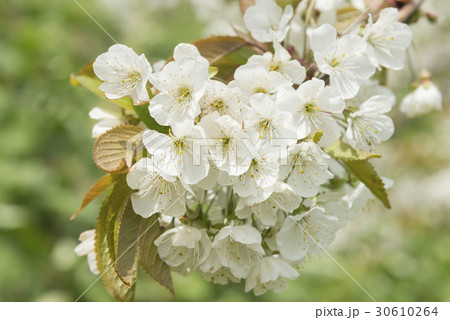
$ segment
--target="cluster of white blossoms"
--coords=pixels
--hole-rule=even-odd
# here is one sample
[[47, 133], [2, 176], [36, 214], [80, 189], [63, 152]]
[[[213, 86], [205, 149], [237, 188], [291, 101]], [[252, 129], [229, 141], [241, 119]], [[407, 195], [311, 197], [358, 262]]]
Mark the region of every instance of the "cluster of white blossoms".
[[[201, 273], [207, 281], [222, 284], [245, 281], [245, 289], [259, 295], [270, 289], [277, 293], [286, 288], [286, 279], [296, 279], [300, 263], [325, 250], [333, 242], [336, 232], [363, 209], [374, 198], [364, 184], [333, 190], [330, 180], [341, 175], [344, 168], [325, 151], [339, 139], [356, 149], [371, 152], [394, 134], [394, 125], [388, 114], [395, 103], [395, 97], [391, 91], [371, 78], [381, 67], [397, 70], [403, 68], [405, 53], [412, 40], [412, 32], [407, 25], [397, 21], [398, 9], [384, 8], [374, 22], [371, 15], [364, 26], [340, 35], [333, 26], [325, 23], [303, 32], [315, 66], [304, 65], [290, 54], [288, 38], [291, 27], [298, 28], [298, 20], [291, 5], [281, 8], [272, 0], [256, 0], [256, 4], [248, 8], [244, 16], [245, 25], [253, 38], [268, 50], [252, 56], [235, 70], [233, 80], [227, 83], [210, 76], [210, 64], [193, 44], [180, 44], [174, 49], [173, 59], [162, 67], [153, 68], [144, 56], [123, 45], [114, 45], [93, 63], [94, 72], [103, 82], [100, 88], [110, 100], [131, 96], [135, 105], [148, 104], [148, 111], [158, 124], [170, 128], [167, 134], [146, 128], [142, 140], [146, 151], [133, 166], [127, 176], [127, 183], [134, 191], [130, 199], [135, 213], [145, 218], [160, 214], [159, 222], [165, 231], [154, 241], [160, 258], [174, 271], [182, 274]], [[126, 115], [116, 116], [94, 108], [90, 117], [101, 121], [96, 125], [95, 136], [126, 120]], [[407, 98], [402, 107], [407, 113], [419, 113], [418, 100], [426, 94], [418, 92]], [[429, 83], [419, 90], [435, 90]], [[88, 254], [89, 250], [79, 249], [80, 254]]]

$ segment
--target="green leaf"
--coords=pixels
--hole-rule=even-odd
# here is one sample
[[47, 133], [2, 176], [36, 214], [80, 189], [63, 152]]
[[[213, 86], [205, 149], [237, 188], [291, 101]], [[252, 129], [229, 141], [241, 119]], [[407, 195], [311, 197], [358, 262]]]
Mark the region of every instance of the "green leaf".
[[168, 265], [161, 260], [157, 252], [157, 248], [154, 244], [155, 239], [157, 239], [162, 232], [158, 222], [158, 215], [155, 214], [149, 218], [142, 220], [142, 235], [139, 241], [139, 260], [142, 267], [151, 277], [169, 290], [175, 298], [174, 289], [170, 269]]
[[245, 64], [250, 56], [254, 54], [254, 51], [250, 49], [250, 48], [245, 40], [239, 37], [227, 36], [215, 36], [203, 39], [192, 42], [198, 49], [201, 55], [209, 61], [211, 66], [217, 67], [219, 69], [216, 76], [226, 81], [228, 81], [232, 79], [235, 69], [241, 65]]
[[116, 179], [117, 180], [113, 187], [112, 192], [111, 200], [109, 205], [106, 229], [107, 233], [107, 242], [110, 256], [113, 261], [117, 260], [116, 259], [116, 250], [117, 246], [119, 229], [122, 215], [125, 209], [126, 205], [130, 198], [132, 191], [128, 186], [126, 180], [126, 175], [125, 174], [121, 175], [118, 175]]
[[127, 108], [133, 111], [133, 105], [131, 97], [126, 97], [119, 99], [111, 100], [106, 98], [103, 92], [99, 88], [102, 82], [95, 74], [93, 70], [93, 60], [91, 62], [85, 65], [80, 71], [76, 73], [72, 73], [70, 77], [70, 84], [74, 86], [78, 86], [83, 87], [95, 94], [122, 107]]
[[335, 142], [330, 146], [325, 148], [324, 151], [334, 158], [340, 160], [348, 161], [355, 160], [363, 160], [373, 158], [380, 158], [382, 155], [372, 153], [358, 149], [354, 149], [349, 145], [339, 140]]
[[314, 143], [318, 144], [323, 135], [324, 130], [319, 130], [317, 131], [313, 134], [312, 139]]
[[163, 126], [159, 125], [153, 117], [152, 118], [149, 112], [148, 105], [148, 104], [144, 105], [134, 105], [133, 107], [135, 111], [139, 117], [142, 122], [150, 129], [157, 131], [161, 133], [168, 133], [169, 131], [169, 127], [167, 126]]
[[121, 280], [117, 274], [113, 266], [114, 262], [110, 257], [107, 243], [106, 230], [106, 225], [108, 213], [108, 209], [111, 202], [112, 188], [108, 193], [103, 201], [97, 220], [96, 226], [95, 245], [97, 264], [102, 280], [106, 288], [115, 299], [122, 301], [132, 301], [134, 298], [135, 288], [135, 284], [128, 288]]
[[103, 171], [111, 173], [123, 173], [128, 172], [131, 166], [134, 153], [134, 148], [141, 137], [143, 130], [141, 127], [126, 124], [115, 127], [99, 136], [94, 145], [93, 152], [94, 163]]
[[99, 179], [89, 190], [85, 195], [83, 199], [82, 203], [78, 210], [74, 213], [70, 219], [71, 220], [73, 220], [90, 202], [96, 198], [105, 191], [113, 184], [114, 180], [111, 174], [107, 174]]
[[118, 239], [116, 249], [116, 254], [117, 258], [115, 266], [117, 273], [123, 282], [128, 286], [132, 285], [136, 276], [137, 270], [137, 266], [138, 242], [141, 231], [142, 221], [142, 217], [135, 213], [132, 207], [131, 201], [129, 200], [126, 205], [120, 220], [120, 226], [118, 232]]
[[372, 165], [368, 160], [350, 160], [348, 161], [343, 161], [344, 164], [348, 171], [355, 175], [361, 182], [365, 184], [368, 189], [383, 203], [385, 207], [389, 209], [391, 208], [387, 193], [386, 192], [384, 184]]

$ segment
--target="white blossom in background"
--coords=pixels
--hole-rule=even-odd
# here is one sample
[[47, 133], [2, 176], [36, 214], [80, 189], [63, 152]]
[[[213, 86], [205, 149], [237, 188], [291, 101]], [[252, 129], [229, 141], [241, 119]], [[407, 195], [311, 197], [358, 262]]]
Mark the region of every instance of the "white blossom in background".
[[82, 242], [74, 249], [75, 253], [79, 256], [87, 256], [88, 263], [90, 270], [93, 274], [98, 275], [99, 272], [96, 259], [95, 244], [95, 230], [87, 230], [80, 234], [79, 239]]
[[435, 84], [428, 80], [422, 83], [412, 92], [405, 96], [401, 103], [400, 108], [401, 112], [405, 113], [408, 117], [414, 117], [418, 116], [437, 110], [442, 110], [443, 107], [442, 102], [442, 94]]
[[233, 27], [237, 24], [242, 25], [240, 8], [236, 4], [235, 2], [226, 0], [217, 0], [213, 1], [207, 0], [190, 0], [197, 16], [201, 22], [205, 23], [207, 25], [202, 29], [206, 37], [212, 35], [227, 35], [234, 36], [235, 34]]
[[360, 106], [357, 111], [350, 113], [348, 120], [348, 127], [345, 134], [344, 141], [352, 146], [363, 150], [370, 151], [377, 145], [384, 141], [388, 140], [394, 133], [394, 125], [392, 119], [385, 114], [390, 111], [392, 107], [392, 100], [385, 96], [379, 95], [370, 98]]
[[297, 271], [292, 267], [288, 263], [276, 255], [273, 256], [267, 256], [262, 258], [251, 270], [245, 282], [245, 292], [252, 290], [256, 296], [264, 294], [267, 290], [271, 290], [276, 293], [282, 292], [287, 288], [286, 279], [295, 280], [298, 276]]
[[330, 158], [318, 145], [313, 142], [301, 142], [301, 143], [288, 148], [288, 164], [281, 166], [280, 176], [284, 179], [286, 179], [287, 184], [294, 190], [297, 195], [304, 197], [312, 197], [318, 193], [320, 185], [333, 178], [333, 174], [328, 169], [328, 165], [326, 160]]
[[98, 107], [94, 107], [89, 113], [89, 117], [94, 120], [97, 120], [97, 123], [93, 126], [92, 131], [92, 138], [98, 138], [102, 134], [106, 132], [114, 127], [126, 122], [126, 116], [116, 112], [103, 109]]
[[[154, 214], [159, 213], [174, 217], [179, 217], [184, 215], [186, 211], [186, 207], [184, 194], [186, 193], [186, 186], [183, 185], [180, 180], [175, 177], [164, 175], [157, 170], [152, 159], [146, 158], [142, 158], [132, 167], [127, 175], [127, 182], [129, 187], [137, 191], [132, 194], [131, 199], [133, 210], [144, 218], [148, 218]], [[192, 192], [188, 188], [187, 192]]]
[[281, 255], [285, 258], [294, 261], [300, 260], [308, 254], [316, 253], [328, 247], [335, 238], [335, 233], [339, 225], [339, 221], [336, 217], [325, 214], [325, 209], [316, 206], [307, 212], [293, 216], [288, 215], [283, 226], [277, 235], [276, 240], [280, 250]]
[[204, 229], [200, 230], [194, 227], [183, 225], [170, 229], [166, 231], [156, 239], [154, 243], [157, 248], [158, 254], [163, 261], [172, 267], [178, 267], [182, 265], [187, 268], [189, 272], [194, 270], [208, 258], [211, 248], [211, 243]]
[[303, 13], [305, 12], [307, 2], [301, 0], [289, 24], [289, 30], [285, 40], [285, 43], [295, 49], [297, 53], [303, 53], [304, 49], [306, 33], [305, 30], [305, 25]]
[[152, 68], [144, 54], [139, 56], [130, 48], [121, 44], [115, 44], [109, 48], [108, 52], [104, 53], [97, 57], [93, 64], [93, 69], [98, 78], [104, 82], [100, 86], [100, 90], [103, 91], [108, 99], [119, 99], [127, 96], [131, 96], [134, 104], [145, 104], [150, 100], [147, 90], [147, 84], [152, 73]]
[[320, 14], [318, 18], [317, 24], [320, 25], [325, 24], [329, 24], [333, 25], [336, 23], [337, 19], [337, 10], [339, 7], [345, 1], [343, 0], [316, 0], [315, 5], [315, 10], [321, 11], [320, 12]]
[[143, 144], [151, 155], [153, 155], [152, 159], [157, 170], [165, 175], [175, 177], [179, 177], [182, 182], [186, 184], [191, 185], [198, 183], [208, 175], [209, 169], [209, 161], [207, 160], [206, 153], [202, 152], [200, 148], [196, 147], [195, 144], [205, 140], [205, 135], [202, 127], [195, 125], [188, 135], [163, 134], [153, 130], [146, 130], [143, 136]]
[[297, 134], [298, 138], [304, 138], [318, 130], [324, 130], [323, 135], [320, 141], [320, 146], [325, 146], [329, 145], [338, 139], [341, 135], [341, 131], [333, 115], [341, 115], [345, 106], [344, 102], [334, 87], [325, 86], [325, 81], [314, 78], [305, 82], [296, 90], [291, 89], [286, 92], [280, 93], [277, 104], [281, 110], [287, 111], [293, 114], [294, 122], [297, 128]]
[[284, 75], [286, 79], [296, 84], [301, 84], [305, 80], [306, 74], [306, 69], [302, 66], [298, 60], [292, 59], [290, 53], [279, 43], [275, 42], [273, 43], [274, 49], [274, 55], [270, 52], [266, 52], [262, 55], [254, 55], [249, 58], [248, 61], [249, 64], [259, 64], [265, 67], [269, 71], [276, 71]]
[[244, 15], [244, 22], [246, 27], [250, 32], [255, 40], [262, 42], [282, 42], [286, 36], [289, 29], [289, 22], [293, 15], [293, 9], [292, 5], [288, 5], [283, 9], [277, 5], [277, 3], [273, 0], [256, 0], [255, 4], [247, 9]]
[[237, 121], [241, 121], [240, 101], [236, 93], [232, 90], [225, 84], [222, 82], [214, 80], [209, 80], [204, 94], [200, 102], [200, 107], [202, 111], [202, 116], [213, 112], [217, 112], [220, 116], [227, 115], [231, 117]]
[[244, 225], [234, 226], [234, 221], [232, 221], [230, 225], [221, 229], [214, 239], [213, 246], [217, 251], [221, 264], [230, 269], [233, 276], [237, 278], [246, 278], [249, 273], [251, 268], [259, 261], [264, 254], [264, 251], [261, 245], [262, 237], [258, 230], [249, 225]]
[[359, 89], [361, 81], [368, 79], [374, 74], [375, 69], [368, 57], [364, 55], [367, 47], [366, 41], [357, 35], [353, 34], [345, 34], [337, 40], [337, 30], [329, 24], [325, 24], [315, 29], [311, 33], [310, 41], [311, 47], [314, 52], [314, 57], [320, 71], [330, 76], [330, 85], [337, 88], [343, 98], [348, 99], [353, 98], [357, 93]]
[[174, 132], [181, 135], [189, 133], [193, 126], [195, 118], [200, 114], [200, 109], [199, 102], [202, 97], [206, 87], [209, 76], [208, 70], [209, 64], [205, 58], [201, 57], [197, 49], [194, 45], [186, 44], [179, 44], [174, 51], [174, 61], [170, 62], [164, 66], [162, 70], [151, 77], [150, 81], [160, 93], [155, 96], [150, 102], [149, 109], [150, 114], [159, 124], [164, 126], [171, 125]]
[[287, 88], [291, 87], [292, 83], [281, 74], [275, 71], [269, 71], [262, 65], [254, 63], [248, 63], [237, 68], [234, 75], [234, 80], [227, 85], [238, 93], [243, 101], [247, 101], [253, 94], [261, 93], [269, 95], [273, 95], [280, 91], [283, 92], [287, 90]]
[[367, 9], [366, 0], [351, 0], [351, 4], [360, 11], [363, 12]]
[[377, 21], [373, 24], [372, 16], [369, 14], [369, 21], [365, 28], [364, 37], [368, 44], [368, 53], [371, 60], [375, 67], [381, 66], [395, 70], [403, 69], [405, 57], [405, 50], [410, 46], [412, 39], [412, 32], [409, 26], [403, 23], [397, 21], [399, 12], [397, 8], [384, 8], [381, 12]]

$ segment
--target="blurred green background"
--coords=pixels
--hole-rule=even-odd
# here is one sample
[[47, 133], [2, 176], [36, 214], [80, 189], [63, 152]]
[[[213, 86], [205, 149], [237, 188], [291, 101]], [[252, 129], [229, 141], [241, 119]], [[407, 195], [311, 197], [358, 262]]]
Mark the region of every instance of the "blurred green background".
[[[92, 204], [73, 222], [68, 219], [78, 206], [84, 193], [102, 173], [95, 166], [91, 158], [93, 121], [87, 116], [91, 107], [108, 105], [87, 91], [69, 85], [69, 75], [106, 50], [114, 43], [72, 0], [1, 0], [0, 8], [0, 301], [73, 301], [97, 279], [90, 273], [85, 258], [78, 258], [73, 251], [80, 233], [94, 226], [99, 200]], [[396, 110], [392, 114], [396, 123], [396, 132], [393, 138], [379, 149], [384, 158], [375, 162], [381, 174], [396, 180], [390, 195], [393, 208], [389, 213], [378, 206], [345, 227], [329, 250], [333, 257], [379, 301], [450, 301], [450, 111], [446, 107], [443, 112], [430, 114], [419, 119], [407, 119]], [[230, 30], [224, 20], [229, 18], [239, 24], [237, 1], [171, 0], [122, 1], [118, 0], [79, 0], [80, 4], [119, 42], [131, 46], [139, 54], [144, 52], [151, 62], [168, 57], [177, 43], [188, 42], [212, 32]], [[323, 254], [303, 266], [299, 279], [289, 282], [289, 289], [281, 294], [268, 293], [259, 297], [244, 293], [242, 285], [214, 286], [195, 275], [187, 277], [175, 276], [175, 287], [179, 301], [366, 301], [370, 300], [329, 257]], [[424, 61], [442, 90], [447, 107], [450, 100], [450, 37], [449, 8], [445, 0], [427, 0], [426, 7], [440, 14], [439, 22], [434, 26], [423, 19], [414, 28], [417, 45]], [[170, 294], [143, 274], [138, 283], [136, 300], [155, 301], [172, 300]], [[81, 301], [112, 301], [99, 280], [83, 297]], [[411, 74], [406, 71], [391, 75], [389, 84], [405, 95]], [[214, 24], [207, 17], [219, 19]]]

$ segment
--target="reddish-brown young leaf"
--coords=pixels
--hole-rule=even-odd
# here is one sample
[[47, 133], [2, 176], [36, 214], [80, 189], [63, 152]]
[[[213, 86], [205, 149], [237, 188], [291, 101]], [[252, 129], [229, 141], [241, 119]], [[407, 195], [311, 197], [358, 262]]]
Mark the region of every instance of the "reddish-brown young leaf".
[[105, 191], [113, 184], [114, 180], [112, 175], [111, 174], [107, 174], [99, 179], [89, 190], [85, 195], [83, 199], [82, 203], [78, 210], [74, 213], [70, 219], [71, 220], [73, 220], [87, 205]]

